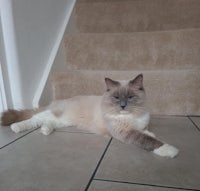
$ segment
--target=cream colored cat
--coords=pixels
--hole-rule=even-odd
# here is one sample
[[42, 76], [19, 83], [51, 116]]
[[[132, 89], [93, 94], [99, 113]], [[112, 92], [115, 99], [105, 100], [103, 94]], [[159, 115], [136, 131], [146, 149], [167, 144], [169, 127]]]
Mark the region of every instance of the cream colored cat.
[[115, 81], [105, 77], [105, 82], [108, 90], [101, 96], [79, 96], [64, 100], [55, 101], [47, 107], [34, 110], [24, 110], [20, 111], [14, 110], [9, 110], [3, 113], [1, 119], [3, 125], [11, 125], [11, 129], [16, 133], [17, 133], [36, 127], [41, 127], [41, 132], [45, 135], [49, 135], [54, 129], [62, 127], [75, 126], [78, 128], [106, 136], [110, 136], [119, 140], [122, 142], [127, 143], [134, 144], [146, 150], [151, 151], [156, 154], [161, 156], [174, 158], [178, 153], [178, 149], [159, 140], [155, 138], [155, 135], [147, 130], [149, 119], [149, 114], [145, 106], [145, 92], [143, 86], [143, 75], [141, 74], [134, 79], [129, 81]]

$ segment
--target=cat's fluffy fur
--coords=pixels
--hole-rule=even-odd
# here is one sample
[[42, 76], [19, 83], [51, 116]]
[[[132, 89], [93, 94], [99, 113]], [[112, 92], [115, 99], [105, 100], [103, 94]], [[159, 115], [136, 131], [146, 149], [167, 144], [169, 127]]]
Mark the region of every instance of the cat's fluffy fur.
[[14, 110], [9, 110], [3, 113], [1, 119], [3, 125], [10, 125], [12, 130], [17, 133], [37, 126], [41, 126], [41, 132], [46, 135], [50, 134], [55, 128], [71, 126], [75, 126], [81, 129], [84, 129], [95, 133], [113, 137], [125, 143], [134, 144], [146, 150], [151, 151], [158, 155], [174, 158], [178, 154], [178, 150], [172, 146], [162, 142], [154, 137], [156, 136], [147, 130], [147, 128], [149, 121], [149, 114], [145, 105], [145, 93], [143, 85], [143, 75], [141, 74], [132, 80], [128, 81], [115, 81], [108, 78], [104, 79], [108, 90], [101, 96], [78, 96], [68, 99], [55, 101], [47, 107], [34, 110], [24, 110], [20, 111]]

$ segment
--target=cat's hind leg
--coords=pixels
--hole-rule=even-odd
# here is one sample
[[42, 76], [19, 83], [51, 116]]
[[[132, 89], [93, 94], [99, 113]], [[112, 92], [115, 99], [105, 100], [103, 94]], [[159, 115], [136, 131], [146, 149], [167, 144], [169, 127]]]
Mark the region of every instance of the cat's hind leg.
[[35, 127], [41, 127], [41, 133], [45, 135], [50, 135], [48, 134], [52, 133], [55, 128], [59, 128], [67, 126], [69, 126], [70, 123], [68, 121], [66, 122], [61, 119], [58, 118], [49, 110], [45, 111], [44, 111], [35, 115], [31, 118], [27, 120], [22, 121], [17, 123], [13, 123], [11, 126], [11, 129], [16, 133], [17, 133], [34, 128]]
[[22, 132], [24, 131], [29, 130], [33, 128], [42, 126], [44, 124], [48, 124], [53, 120], [52, 117], [53, 119], [51, 112], [52, 111], [45, 111], [40, 113], [39, 113], [31, 117], [31, 118], [20, 122], [14, 123], [11, 125], [11, 129], [16, 133]]
[[32, 118], [30, 119], [19, 122], [15, 123], [14, 122], [11, 126], [12, 131], [16, 132], [14, 133], [19, 133], [24, 131], [29, 130], [35, 127], [39, 127], [41, 124], [41, 122], [34, 120]]

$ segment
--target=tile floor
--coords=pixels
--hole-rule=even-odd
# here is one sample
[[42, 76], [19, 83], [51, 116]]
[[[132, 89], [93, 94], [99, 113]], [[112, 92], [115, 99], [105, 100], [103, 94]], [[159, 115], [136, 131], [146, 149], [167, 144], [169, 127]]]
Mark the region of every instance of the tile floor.
[[15, 134], [8, 128], [0, 127], [0, 191], [82, 191], [86, 190], [91, 191], [159, 191], [200, 190], [200, 117], [154, 116], [151, 121], [150, 128], [160, 139], [173, 145], [180, 149], [180, 153], [177, 158], [173, 159], [162, 158], [131, 145], [123, 144], [116, 140], [103, 137], [74, 129], [75, 128], [61, 129], [48, 136], [41, 135], [38, 129], [20, 134]]

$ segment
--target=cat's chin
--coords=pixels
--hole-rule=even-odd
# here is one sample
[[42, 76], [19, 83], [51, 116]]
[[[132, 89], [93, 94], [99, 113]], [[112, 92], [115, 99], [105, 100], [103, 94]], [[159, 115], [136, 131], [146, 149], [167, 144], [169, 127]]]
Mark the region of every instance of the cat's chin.
[[120, 113], [121, 114], [129, 114], [130, 112], [125, 110], [121, 110]]

